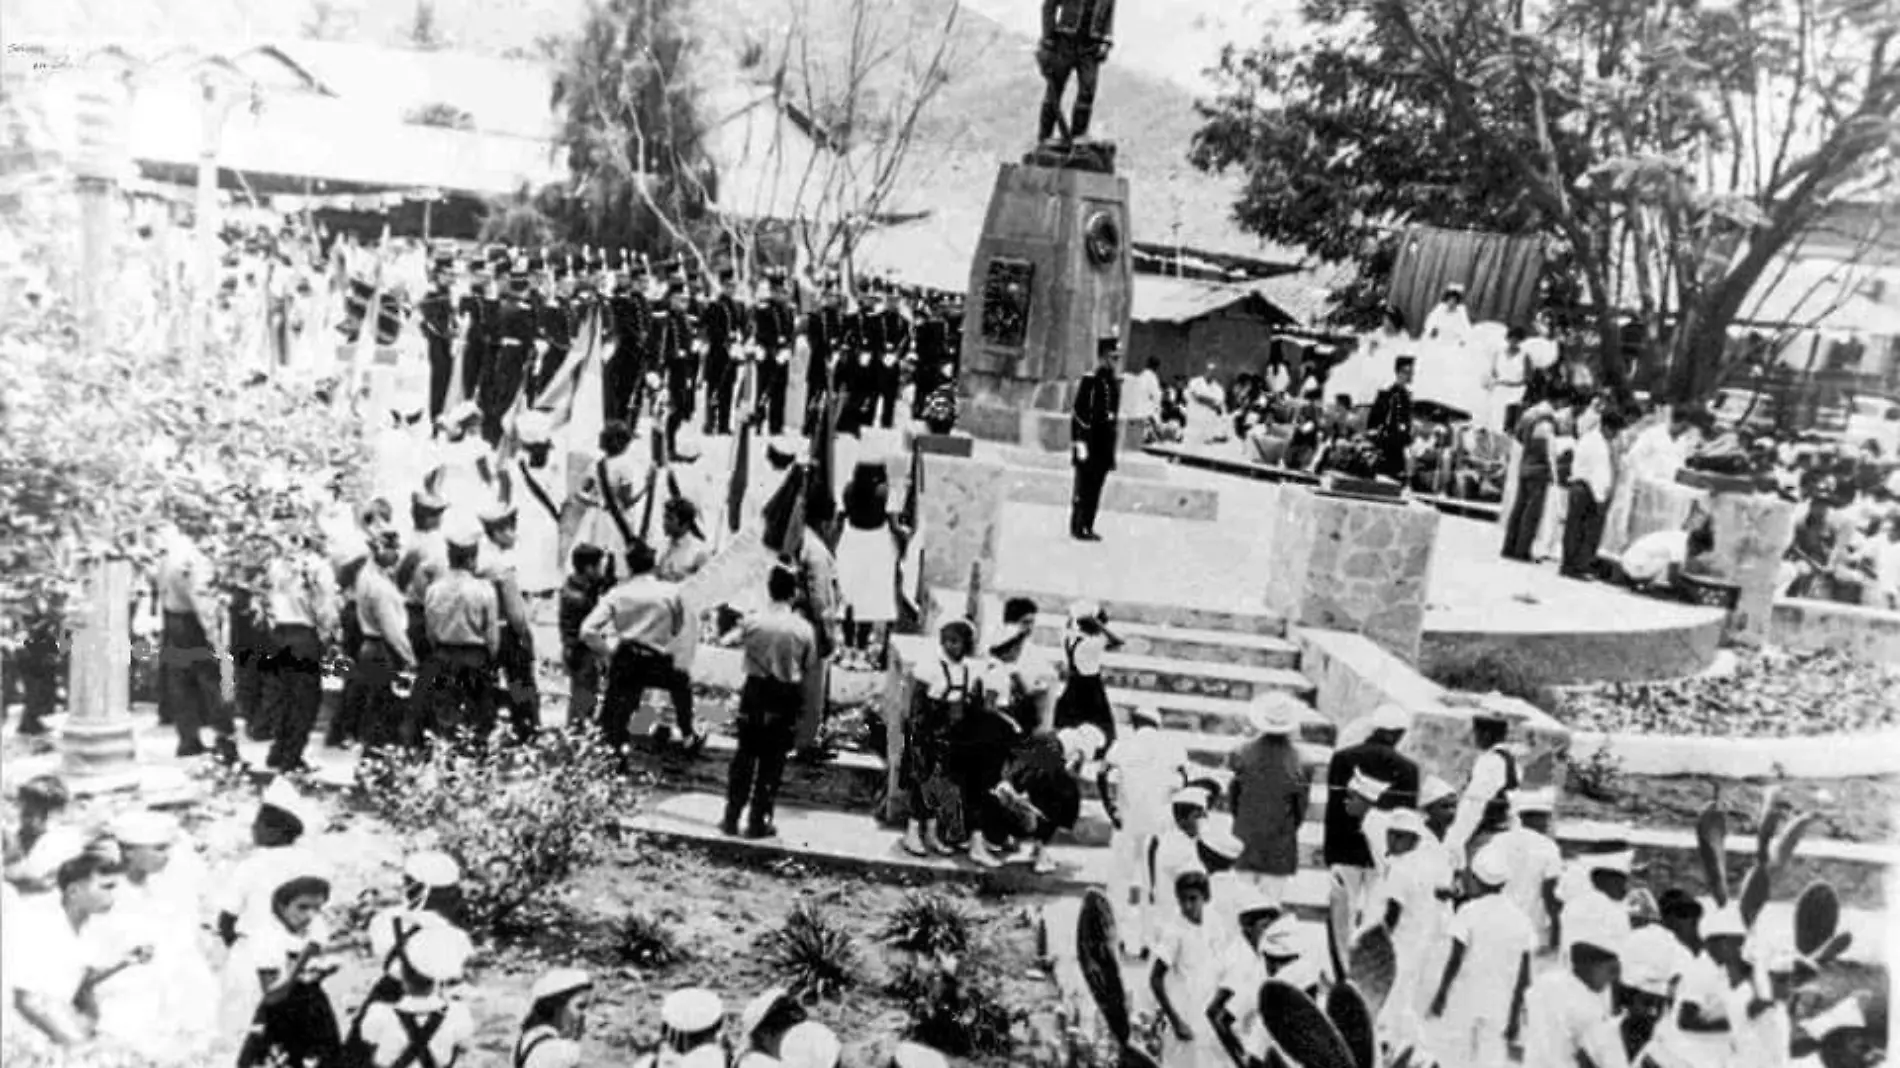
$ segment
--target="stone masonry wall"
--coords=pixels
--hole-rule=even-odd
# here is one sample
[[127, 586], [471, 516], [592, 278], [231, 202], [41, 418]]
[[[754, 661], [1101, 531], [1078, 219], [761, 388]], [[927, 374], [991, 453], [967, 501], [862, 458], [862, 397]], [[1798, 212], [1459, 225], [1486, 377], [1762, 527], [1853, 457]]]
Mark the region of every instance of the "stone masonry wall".
[[1290, 624], [1329, 628], [1363, 634], [1407, 662], [1417, 662], [1439, 516], [1434, 509], [1416, 504], [1379, 502], [1332, 496], [1300, 487], [1284, 487], [1272, 535], [1275, 564], [1267, 576], [1265, 603], [1268, 610], [1284, 617]]

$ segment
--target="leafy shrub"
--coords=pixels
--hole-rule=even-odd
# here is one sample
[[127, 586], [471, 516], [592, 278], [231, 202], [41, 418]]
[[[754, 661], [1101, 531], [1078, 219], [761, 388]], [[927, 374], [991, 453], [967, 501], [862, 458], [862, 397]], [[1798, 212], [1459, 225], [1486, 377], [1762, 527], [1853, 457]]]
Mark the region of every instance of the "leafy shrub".
[[666, 913], [654, 914], [636, 911], [626, 916], [619, 925], [616, 952], [622, 962], [647, 970], [667, 970], [687, 960], [690, 953], [674, 931], [673, 924], [677, 917]]
[[1617, 798], [1623, 769], [1620, 761], [1606, 744], [1598, 747], [1584, 760], [1573, 760], [1568, 763], [1565, 788], [1567, 793], [1578, 794], [1600, 802], [1612, 802]]
[[956, 1057], [1008, 1055], [1015, 1043], [1015, 1025], [1026, 1018], [1026, 1013], [1006, 1007], [998, 996], [993, 976], [971, 958], [940, 957], [901, 968], [889, 988], [892, 996], [906, 1003], [911, 1022], [909, 1038]]
[[809, 1000], [834, 998], [857, 984], [862, 957], [849, 931], [821, 908], [800, 904], [791, 911], [781, 927], [764, 933], [759, 941], [765, 960], [794, 997]]
[[434, 746], [421, 756], [397, 752], [378, 754], [359, 762], [358, 789], [369, 807], [412, 841], [411, 846], [438, 848], [458, 860], [464, 875], [463, 917], [468, 927], [493, 931], [505, 925], [518, 911], [599, 858], [616, 833], [618, 815], [630, 807], [631, 798], [613, 754], [588, 733], [547, 730], [526, 746], [512, 743], [499, 731], [485, 740]]
[[1543, 677], [1535, 668], [1513, 654], [1491, 649], [1474, 651], [1460, 650], [1430, 657], [1423, 673], [1434, 682], [1450, 690], [1478, 694], [1498, 693], [1544, 707], [1547, 700]]
[[879, 935], [879, 940], [888, 947], [921, 957], [932, 957], [942, 954], [962, 956], [970, 949], [972, 918], [957, 901], [939, 893], [920, 892], [909, 895], [891, 915]]

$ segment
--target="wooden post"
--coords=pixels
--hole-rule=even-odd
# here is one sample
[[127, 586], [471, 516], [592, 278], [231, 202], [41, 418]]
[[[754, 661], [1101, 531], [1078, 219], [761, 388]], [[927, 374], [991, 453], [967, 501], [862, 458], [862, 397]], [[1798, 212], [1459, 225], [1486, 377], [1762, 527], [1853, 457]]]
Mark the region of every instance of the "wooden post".
[[[67, 721], [60, 738], [65, 774], [74, 790], [92, 792], [133, 787], [138, 783], [134, 729], [130, 714], [130, 626], [132, 567], [124, 558], [91, 559], [83, 598], [69, 617], [71, 647]], [[112, 295], [106, 278], [115, 277], [113, 232], [119, 167], [124, 157], [123, 114], [125, 100], [117, 86], [88, 87], [80, 99], [80, 150], [74, 161], [81, 201], [82, 233], [79, 296], [81, 343], [84, 352], [95, 355], [108, 343], [104, 310]]]

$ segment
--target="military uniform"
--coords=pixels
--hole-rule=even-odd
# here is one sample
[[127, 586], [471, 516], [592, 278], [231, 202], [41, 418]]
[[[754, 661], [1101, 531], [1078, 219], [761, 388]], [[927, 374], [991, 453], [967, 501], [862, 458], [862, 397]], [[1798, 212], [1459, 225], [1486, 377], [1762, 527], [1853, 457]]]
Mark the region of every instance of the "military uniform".
[[453, 270], [453, 258], [438, 257], [435, 263], [435, 277], [419, 305], [419, 314], [430, 365], [429, 394], [429, 416], [433, 421], [443, 414], [453, 371], [458, 309], [450, 290], [448, 274]]
[[913, 413], [921, 410], [927, 398], [943, 385], [954, 381], [948, 366], [948, 325], [940, 307], [930, 307], [919, 318], [915, 332], [915, 364], [913, 374], [914, 390], [912, 402]]
[[785, 279], [783, 273], [774, 273], [771, 277], [771, 295], [759, 305], [754, 316], [756, 340], [762, 351], [759, 375], [759, 401], [770, 435], [783, 433], [786, 399], [789, 382], [791, 350], [795, 340], [794, 313], [785, 289]]
[[1404, 478], [1413, 431], [1412, 397], [1406, 376], [1415, 364], [1413, 357], [1400, 357], [1395, 363], [1401, 378], [1376, 394], [1368, 416], [1367, 432], [1379, 455], [1378, 474], [1398, 480]]
[[842, 329], [842, 317], [838, 304], [838, 294], [834, 285], [827, 283], [823, 305], [807, 315], [805, 324], [808, 352], [805, 434], [809, 437], [817, 428], [822, 405], [831, 394]]
[[884, 347], [875, 365], [873, 375], [877, 424], [886, 430], [893, 427], [897, 402], [901, 390], [905, 366], [910, 356], [912, 344], [912, 322], [900, 307], [887, 302], [879, 314]]
[[611, 318], [612, 348], [604, 369], [605, 420], [626, 420], [637, 429], [637, 414], [634, 409], [640, 380], [646, 365], [650, 311], [644, 290], [645, 268], [622, 249], [620, 262], [622, 272], [616, 279], [607, 303]]
[[704, 422], [704, 434], [730, 434], [730, 419], [736, 373], [733, 357], [735, 335], [740, 328], [739, 309], [730, 291], [732, 272], [728, 270], [721, 274], [721, 291], [705, 304], [701, 320], [706, 349], [704, 372], [706, 408]]
[[669, 410], [666, 432], [666, 442], [669, 454], [676, 452], [678, 428], [693, 418], [695, 385], [698, 372], [698, 359], [695, 351], [696, 323], [685, 299], [685, 282], [677, 279], [669, 285], [669, 307], [656, 323], [654, 356], [656, 366], [664, 368]]
[[[463, 729], [483, 737], [493, 725], [495, 658], [500, 648], [503, 619], [493, 582], [468, 571], [452, 568], [445, 576], [430, 584], [424, 597], [424, 616], [431, 648], [418, 682], [417, 711], [422, 718], [422, 733], [448, 737]], [[480, 538], [459, 534], [457, 545], [474, 547]]]

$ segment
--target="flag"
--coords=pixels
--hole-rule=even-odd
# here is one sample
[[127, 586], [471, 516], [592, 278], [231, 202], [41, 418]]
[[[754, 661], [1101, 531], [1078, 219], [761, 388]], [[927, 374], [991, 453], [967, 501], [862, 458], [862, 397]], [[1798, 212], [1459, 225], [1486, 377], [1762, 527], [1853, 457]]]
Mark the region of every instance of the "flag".
[[801, 556], [804, 542], [804, 515], [806, 507], [806, 483], [809, 473], [807, 465], [794, 465], [787, 474], [786, 479], [765, 506], [763, 540], [768, 548], [779, 555], [796, 559]]
[[725, 526], [728, 532], [736, 535], [742, 527], [742, 511], [749, 475], [749, 457], [753, 419], [746, 418], [741, 420], [736, 438], [734, 458], [725, 506], [727, 514]]
[[600, 316], [597, 310], [589, 313], [583, 324], [575, 350], [530, 406], [549, 415], [555, 429], [561, 432], [571, 455], [595, 449], [603, 421], [602, 342]]
[[818, 406], [819, 422], [812, 435], [810, 449], [810, 471], [807, 477], [806, 497], [807, 521], [816, 528], [824, 528], [835, 518], [837, 509], [836, 499], [835, 450], [836, 427], [843, 399], [826, 393]]
[[900, 516], [902, 524], [909, 532], [899, 567], [899, 623], [912, 632], [922, 627], [926, 614], [926, 593], [923, 575], [923, 560], [925, 529], [920, 505], [924, 475], [922, 452], [913, 443], [906, 496]]

